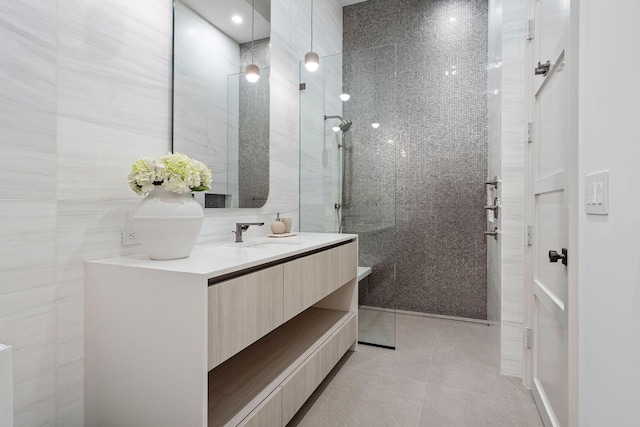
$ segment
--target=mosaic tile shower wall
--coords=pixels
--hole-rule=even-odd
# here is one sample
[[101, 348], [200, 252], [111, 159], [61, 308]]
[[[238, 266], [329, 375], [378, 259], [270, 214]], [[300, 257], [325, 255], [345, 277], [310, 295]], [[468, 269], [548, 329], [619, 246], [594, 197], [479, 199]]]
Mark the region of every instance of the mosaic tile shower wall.
[[[269, 118], [270, 104], [269, 76], [270, 68], [270, 37], [253, 42], [253, 62], [260, 67], [260, 79], [254, 83], [249, 83], [242, 74], [239, 80], [239, 128], [238, 163], [239, 208], [256, 208], [265, 205], [269, 192], [269, 138], [270, 122]], [[240, 64], [242, 73], [252, 60], [252, 43], [240, 44]]]
[[[487, 67], [488, 9], [487, 0], [370, 0], [344, 8], [344, 90], [369, 92], [374, 104], [345, 102], [344, 116], [358, 123], [376, 121], [387, 134], [371, 139], [354, 131], [351, 151], [347, 157], [347, 185], [350, 203], [344, 208], [344, 231], [360, 233], [360, 264], [374, 267], [361, 304], [420, 312], [483, 319], [487, 317], [487, 302], [484, 194], [487, 169]], [[377, 55], [379, 49], [390, 45], [394, 47], [392, 57], [388, 48], [384, 50], [389, 67], [379, 66], [383, 61], [373, 59], [376, 67], [358, 67], [362, 55]], [[389, 91], [388, 79], [391, 66], [395, 68], [395, 91]], [[397, 255], [395, 267], [391, 261], [394, 248]], [[375, 230], [369, 224], [381, 223]]]
[[[353, 232], [359, 234], [359, 265], [364, 266], [373, 266], [371, 278], [367, 285], [362, 286], [360, 304], [389, 308], [395, 307], [393, 299], [395, 294], [396, 226], [396, 136], [397, 132], [396, 45], [390, 44], [343, 53], [343, 89], [353, 97], [343, 105], [343, 117], [354, 122], [346, 137], [344, 150], [345, 162], [345, 180], [343, 204], [343, 232]], [[379, 124], [377, 128], [372, 127], [374, 123]]]

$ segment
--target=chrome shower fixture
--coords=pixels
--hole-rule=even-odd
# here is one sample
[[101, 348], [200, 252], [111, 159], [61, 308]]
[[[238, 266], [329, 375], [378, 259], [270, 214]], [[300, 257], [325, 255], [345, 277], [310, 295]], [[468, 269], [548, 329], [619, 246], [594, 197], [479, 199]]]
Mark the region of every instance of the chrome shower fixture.
[[328, 119], [339, 119], [341, 122], [339, 126], [338, 126], [343, 133], [349, 131], [350, 128], [352, 124], [352, 121], [343, 119], [342, 117], [338, 115], [334, 115], [330, 116], [325, 115], [324, 117], [325, 121]]

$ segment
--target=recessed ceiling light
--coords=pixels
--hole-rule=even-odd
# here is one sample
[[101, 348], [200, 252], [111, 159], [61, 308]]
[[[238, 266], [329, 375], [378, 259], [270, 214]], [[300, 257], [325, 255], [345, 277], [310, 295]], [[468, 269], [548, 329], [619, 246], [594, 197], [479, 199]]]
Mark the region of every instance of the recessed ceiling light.
[[231, 19], [235, 24], [241, 24], [243, 22], [243, 18], [241, 16], [237, 15], [233, 15]]
[[374, 122], [371, 124], [372, 128], [376, 129], [381, 125], [378, 122]]

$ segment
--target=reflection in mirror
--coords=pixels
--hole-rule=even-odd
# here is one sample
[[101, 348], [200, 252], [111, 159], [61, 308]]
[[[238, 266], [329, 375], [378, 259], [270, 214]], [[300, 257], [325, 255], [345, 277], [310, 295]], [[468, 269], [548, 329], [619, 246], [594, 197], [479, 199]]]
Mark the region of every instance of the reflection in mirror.
[[[255, 40], [253, 44], [253, 62], [260, 67], [260, 79], [254, 83], [248, 82], [243, 74], [246, 66], [252, 62], [251, 23], [251, 1], [225, 0], [177, 0], [174, 4], [173, 151], [184, 153], [207, 164], [212, 169], [213, 181], [211, 190], [200, 196], [205, 207], [220, 208], [256, 208], [265, 205], [269, 190], [269, 88], [270, 44], [269, 34], [270, 0], [255, 0]], [[238, 25], [231, 20], [235, 16], [243, 19]]]

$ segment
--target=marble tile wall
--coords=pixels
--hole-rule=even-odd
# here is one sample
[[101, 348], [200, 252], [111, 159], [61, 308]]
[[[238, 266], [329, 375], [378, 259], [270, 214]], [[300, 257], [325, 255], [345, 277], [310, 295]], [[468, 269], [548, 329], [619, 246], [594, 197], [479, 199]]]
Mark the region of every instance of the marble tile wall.
[[170, 5], [149, 0], [133, 3], [117, 0], [99, 3], [58, 0], [58, 21], [57, 171], [56, 283], [55, 330], [56, 351], [55, 400], [55, 424], [59, 426], [83, 426], [84, 290], [84, 260], [137, 252], [137, 247], [122, 247], [120, 243], [121, 227], [137, 206], [138, 197], [126, 188], [126, 173], [131, 163], [141, 156], [160, 155], [170, 150], [170, 105], [171, 71], [170, 67], [172, 10]]
[[501, 231], [497, 244], [491, 240], [488, 247], [488, 300], [489, 310], [501, 325], [501, 370], [503, 374], [521, 377], [523, 366], [523, 336], [524, 236], [524, 174], [525, 124], [524, 103], [525, 5], [523, 0], [513, 1], [490, 0], [490, 32], [488, 100], [490, 129], [489, 138], [489, 177], [496, 175], [502, 179], [498, 192], [501, 203], [501, 214], [496, 224]]
[[0, 170], [1, 242], [2, 262], [0, 266], [0, 340], [15, 347], [15, 426], [83, 426], [83, 260], [136, 251], [120, 247], [120, 228], [139, 200], [127, 187], [126, 176], [130, 164], [138, 157], [165, 153], [169, 148], [170, 53], [171, 43], [171, 5], [148, 1], [129, 3], [117, 0], [99, 3], [61, 0], [52, 2], [0, 1], [0, 55], [4, 58], [0, 71], [0, 144], [3, 153]]
[[[487, 72], [488, 76], [487, 93], [488, 135], [488, 166], [487, 179], [497, 176], [502, 178], [501, 144], [502, 138], [501, 108], [502, 98], [502, 0], [489, 0], [489, 26], [488, 61]], [[501, 265], [501, 249], [502, 239], [487, 239], [487, 308], [488, 320], [499, 323], [501, 319], [500, 293]], [[496, 228], [501, 229], [502, 216], [499, 212], [498, 218], [494, 218], [492, 212], [487, 212], [487, 229], [492, 230]], [[501, 193], [502, 187], [501, 185], [496, 189], [488, 185], [486, 190], [488, 205], [495, 196], [502, 200]]]
[[[377, 170], [377, 176], [390, 177], [396, 171], [394, 187], [381, 186], [387, 179], [368, 180], [374, 187], [370, 192], [383, 199], [395, 193], [395, 236], [378, 235], [378, 247], [396, 241], [397, 265], [381, 270], [396, 274], [395, 307], [406, 310], [482, 319], [487, 317], [486, 252], [483, 233], [485, 229], [484, 186], [487, 170], [487, 119], [486, 102], [487, 72], [487, 2], [483, 0], [466, 1], [371, 0], [344, 8], [344, 48], [347, 53], [390, 44], [395, 45], [397, 123], [393, 141], [395, 169], [389, 169], [384, 162], [364, 161], [364, 157], [378, 153], [377, 146], [364, 148], [360, 169], [355, 165], [354, 177], [364, 170]], [[376, 271], [381, 266], [373, 265], [370, 286], [379, 288], [377, 292], [367, 292], [374, 299], [367, 304], [387, 306], [395, 290], [376, 282]], [[355, 186], [352, 192], [354, 203], [349, 229], [361, 228], [358, 217], [365, 219], [368, 206], [355, 204], [357, 194], [364, 194], [364, 187]], [[386, 115], [366, 109], [350, 112], [352, 120], [371, 121], [374, 115]], [[389, 106], [382, 96], [374, 105], [378, 109]], [[379, 221], [385, 214], [377, 213], [367, 221]], [[380, 147], [380, 160], [391, 145], [385, 142], [386, 148]]]
[[502, 147], [502, 188], [503, 210], [502, 229], [501, 296], [502, 372], [507, 375], [522, 376], [523, 322], [524, 315], [523, 298], [524, 276], [523, 272], [525, 237], [524, 210], [525, 140], [524, 81], [525, 48], [522, 41], [525, 37], [525, 1], [508, 1], [503, 3], [502, 60], [503, 86], [502, 91], [502, 129], [503, 134]]
[[[127, 187], [126, 176], [131, 165], [138, 157], [162, 155], [170, 149], [172, 2], [109, 0], [98, 2], [63, 0], [40, 2], [0, 0], [0, 137], [0, 237], [0, 342], [14, 346], [15, 380], [15, 426], [83, 427], [84, 303], [84, 261], [139, 252], [139, 246], [121, 247], [121, 229], [140, 201]], [[270, 191], [268, 204], [260, 210], [208, 212], [200, 242], [231, 240], [234, 222], [244, 220], [271, 220], [277, 210], [293, 218], [297, 229], [298, 209], [298, 122], [283, 119], [298, 116], [298, 64], [307, 48], [308, 25], [299, 24], [304, 8], [293, 0], [272, 0], [273, 49], [272, 100], [273, 122], [280, 123], [271, 128]], [[331, 1], [318, 25], [324, 35], [318, 43], [341, 44], [341, 8]], [[246, 235], [267, 235], [266, 228], [252, 227]]]

